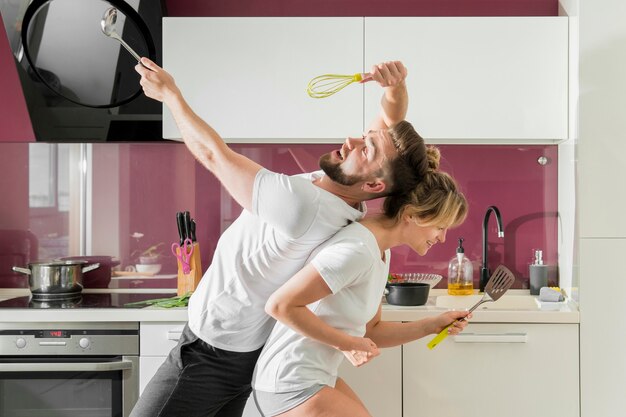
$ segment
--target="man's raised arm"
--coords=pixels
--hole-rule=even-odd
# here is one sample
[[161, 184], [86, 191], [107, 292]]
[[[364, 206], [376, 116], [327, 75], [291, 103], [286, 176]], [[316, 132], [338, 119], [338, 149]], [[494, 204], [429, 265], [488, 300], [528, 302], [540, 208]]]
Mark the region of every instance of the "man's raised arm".
[[230, 149], [217, 132], [193, 111], [183, 97], [172, 76], [152, 61], [145, 57], [140, 59], [144, 66], [138, 64], [135, 69], [141, 76], [140, 82], [146, 96], [162, 102], [170, 109], [187, 148], [201, 164], [213, 173], [229, 193], [244, 209], [251, 210], [254, 180], [261, 166], [248, 158]]

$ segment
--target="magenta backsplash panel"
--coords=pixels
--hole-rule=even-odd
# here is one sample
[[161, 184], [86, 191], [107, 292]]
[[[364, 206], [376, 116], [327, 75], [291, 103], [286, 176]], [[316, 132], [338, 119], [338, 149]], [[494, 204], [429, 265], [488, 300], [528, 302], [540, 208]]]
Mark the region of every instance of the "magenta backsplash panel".
[[558, 0], [387, 0], [383, 2], [363, 0], [237, 0], [166, 0], [168, 15], [177, 17], [192, 16], [344, 16], [554, 16], [558, 14]]
[[[474, 262], [476, 283], [482, 256], [482, 220], [488, 206], [496, 205], [502, 213], [505, 235], [503, 239], [497, 237], [496, 224], [492, 215], [488, 231], [488, 250], [489, 264], [492, 270], [501, 263], [510, 268], [518, 278], [514, 288], [528, 288], [528, 269], [533, 249], [543, 249], [546, 265], [556, 265], [558, 249], [557, 178], [557, 145], [439, 145], [442, 155], [441, 168], [456, 178], [470, 205], [470, 212], [464, 224], [449, 231], [445, 242], [434, 246], [426, 256], [420, 257], [405, 247], [394, 248], [392, 258], [391, 272], [429, 272], [447, 276], [447, 263], [454, 256], [458, 237], [465, 238], [466, 255]], [[218, 238], [242, 210], [226, 193], [212, 174], [195, 161], [183, 144], [161, 143], [157, 144], [94, 144], [92, 194], [94, 199], [93, 224], [107, 226], [95, 238], [100, 247], [119, 247], [119, 253], [92, 253], [88, 255], [109, 255], [119, 257], [122, 268], [136, 263], [134, 251], [140, 248], [163, 242], [162, 274], [176, 273], [175, 259], [169, 253], [169, 245], [177, 239], [175, 211], [189, 210], [198, 223], [197, 237], [201, 247], [203, 270], [209, 267]], [[28, 183], [4, 181], [0, 239], [12, 229], [28, 230], [38, 237], [40, 257], [79, 255], [57, 244], [68, 240], [67, 213], [51, 214], [43, 218], [37, 210], [29, 209], [28, 194], [24, 190]], [[314, 168], [318, 156], [334, 148], [338, 145], [233, 145], [234, 149], [248, 156], [274, 171], [295, 174]], [[0, 144], [2, 158], [17, 162], [0, 166], [0, 178], [27, 178], [29, 144]], [[0, 248], [0, 287], [23, 287], [27, 284], [10, 271], [10, 260], [16, 256]], [[164, 281], [134, 280], [126, 283], [135, 287], [154, 287], [163, 285]], [[380, 200], [368, 203], [369, 213], [376, 213]], [[136, 231], [145, 235], [140, 242], [130, 236]], [[113, 208], [105, 204], [111, 200], [118, 201]], [[548, 162], [543, 165], [537, 161], [542, 156]], [[44, 143], [31, 146], [49, 146]]]
[[[446, 277], [448, 261], [454, 256], [458, 238], [463, 237], [467, 256], [473, 261], [475, 281], [477, 282], [482, 259], [482, 223], [487, 207], [494, 205], [498, 207], [502, 215], [505, 237], [498, 239], [495, 218], [491, 216], [487, 236], [489, 265], [492, 270], [501, 263], [509, 267], [518, 278], [514, 288], [528, 288], [528, 264], [532, 261], [533, 249], [542, 249], [546, 265], [556, 265], [558, 252], [557, 146], [465, 145], [439, 145], [442, 155], [441, 168], [455, 177], [470, 203], [470, 212], [464, 224], [448, 232], [446, 241], [433, 247], [426, 256], [420, 257], [406, 247], [395, 248], [392, 252], [391, 272], [427, 272], [440, 274]], [[234, 149], [254, 149], [267, 161], [272, 161], [267, 166], [276, 171], [294, 174], [301, 171], [285, 147], [264, 148], [236, 145]], [[303, 145], [296, 147], [313, 157], [335, 148], [333, 145]], [[380, 205], [380, 200], [368, 203], [370, 213], [375, 213]], [[542, 166], [537, 160], [544, 156], [548, 162]], [[556, 284], [556, 270], [550, 279]], [[443, 281], [438, 287], [446, 287]]]
[[[482, 222], [488, 205], [497, 205], [502, 215], [505, 231], [505, 239], [498, 239], [496, 225], [493, 216], [490, 220], [487, 239], [489, 265], [492, 270], [501, 263], [509, 267], [518, 278], [514, 288], [528, 288], [528, 268], [534, 248], [543, 250], [545, 264], [556, 265], [558, 251], [557, 146], [463, 145], [439, 145], [442, 155], [441, 169], [448, 172], [456, 178], [470, 205], [470, 212], [464, 224], [448, 232], [446, 242], [433, 247], [426, 256], [420, 257], [404, 246], [393, 250], [391, 271], [396, 272], [430, 272], [447, 276], [447, 262], [454, 256], [458, 238], [463, 236], [467, 256], [474, 262], [475, 278], [477, 282], [482, 259]], [[239, 207], [225, 194], [213, 176], [198, 165], [196, 172], [195, 214], [201, 222], [205, 223], [203, 213], [214, 213], [218, 210], [222, 211], [221, 225], [216, 223], [216, 215], [209, 215], [206, 223], [200, 229], [203, 245], [203, 264], [207, 266], [221, 228], [230, 223], [240, 211]], [[258, 161], [274, 171], [292, 174], [303, 172], [291, 154], [300, 154], [299, 160], [316, 160], [319, 155], [335, 148], [333, 145], [265, 146], [233, 145], [236, 150], [251, 155]], [[375, 213], [380, 205], [380, 200], [368, 203], [370, 213]], [[547, 162], [544, 166], [538, 162], [539, 157], [545, 157]], [[308, 164], [307, 170], [316, 168]], [[556, 281], [554, 273], [551, 280]], [[304, 159], [303, 154], [310, 156]]]

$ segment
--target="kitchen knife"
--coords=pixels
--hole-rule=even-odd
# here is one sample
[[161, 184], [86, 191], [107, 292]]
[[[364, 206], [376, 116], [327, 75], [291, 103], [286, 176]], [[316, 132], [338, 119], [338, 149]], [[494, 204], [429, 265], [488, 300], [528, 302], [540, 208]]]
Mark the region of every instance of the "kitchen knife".
[[190, 236], [192, 242], [196, 242], [196, 223], [194, 219], [191, 219]]
[[[185, 235], [185, 239], [190, 238], [191, 238], [191, 222], [190, 213], [189, 211], [185, 211], [183, 215], [183, 223]], [[184, 240], [183, 238], [183, 242], [184, 244]]]
[[182, 212], [177, 212], [176, 215], [176, 219], [177, 225], [180, 241], [180, 245], [182, 246], [186, 237], [185, 234], [184, 221], [184, 217]]

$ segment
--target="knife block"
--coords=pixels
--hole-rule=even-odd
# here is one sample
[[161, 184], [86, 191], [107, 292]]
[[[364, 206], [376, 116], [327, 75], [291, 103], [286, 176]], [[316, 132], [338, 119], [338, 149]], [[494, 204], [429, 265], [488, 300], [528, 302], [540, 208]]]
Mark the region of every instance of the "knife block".
[[[180, 296], [195, 291], [202, 277], [201, 257], [199, 243], [195, 242], [193, 245], [194, 249], [190, 261], [190, 272], [187, 274], [184, 273], [181, 261], [177, 261], [178, 270], [177, 281], [177, 295]], [[176, 250], [178, 255], [180, 255], [180, 247]]]

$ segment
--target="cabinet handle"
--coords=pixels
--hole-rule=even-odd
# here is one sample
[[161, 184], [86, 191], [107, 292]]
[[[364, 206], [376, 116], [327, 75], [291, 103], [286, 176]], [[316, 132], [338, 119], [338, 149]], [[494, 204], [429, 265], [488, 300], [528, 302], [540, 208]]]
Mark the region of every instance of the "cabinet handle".
[[527, 333], [513, 333], [491, 334], [462, 333], [461, 333], [454, 337], [454, 341], [457, 343], [527, 343]]
[[111, 362], [59, 363], [0, 363], [0, 372], [102, 372], [111, 371], [128, 370], [133, 368], [133, 362], [128, 360], [124, 360], [117, 362]]
[[182, 329], [178, 329], [180, 330], [168, 330], [167, 333], [167, 339], [169, 340], [178, 341], [180, 338], [182, 334]]

